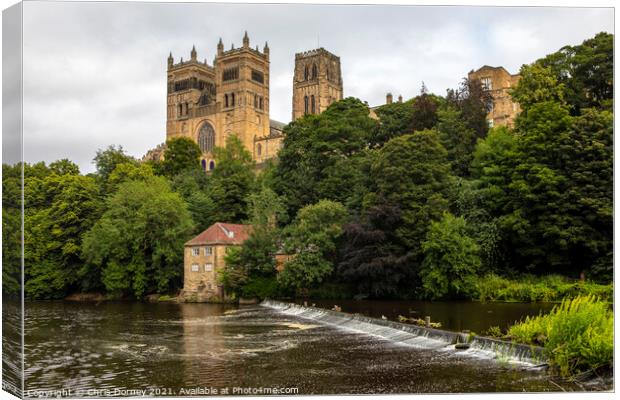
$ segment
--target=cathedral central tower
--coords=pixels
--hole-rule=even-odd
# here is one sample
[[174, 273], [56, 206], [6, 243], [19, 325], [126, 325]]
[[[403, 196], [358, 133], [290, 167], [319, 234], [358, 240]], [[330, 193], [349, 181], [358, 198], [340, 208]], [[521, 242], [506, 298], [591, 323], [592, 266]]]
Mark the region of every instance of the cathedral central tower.
[[295, 54], [295, 67], [293, 81], [293, 92], [292, 117], [293, 121], [307, 114], [318, 114], [324, 111], [330, 104], [343, 99], [343, 85], [341, 71], [340, 58], [323, 48], [312, 50]]

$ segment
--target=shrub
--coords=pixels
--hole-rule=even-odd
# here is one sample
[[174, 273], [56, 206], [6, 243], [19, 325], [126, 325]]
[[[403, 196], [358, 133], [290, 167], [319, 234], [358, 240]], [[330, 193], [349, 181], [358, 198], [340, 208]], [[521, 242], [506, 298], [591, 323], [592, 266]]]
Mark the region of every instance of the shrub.
[[476, 287], [477, 298], [481, 301], [520, 301], [525, 302], [548, 301], [560, 301], [566, 298], [572, 298], [581, 295], [593, 295], [603, 300], [610, 301], [613, 297], [613, 284], [603, 285], [590, 282], [577, 282], [558, 275], [542, 276], [525, 275], [517, 279], [513, 280], [490, 274], [477, 280]]
[[271, 277], [250, 277], [247, 282], [242, 288], [242, 296], [248, 298], [258, 297], [259, 299], [280, 297], [281, 288], [275, 276]]
[[551, 366], [564, 376], [574, 375], [581, 372], [607, 367], [611, 367], [613, 360], [613, 314], [608, 303], [600, 301], [596, 296], [577, 296], [571, 300], [565, 300], [548, 314], [535, 317], [528, 317], [510, 328], [507, 334], [513, 339], [521, 343], [543, 345]]
[[422, 281], [424, 297], [435, 299], [450, 297], [469, 297], [474, 290], [476, 275], [480, 266], [480, 260], [478, 256], [478, 245], [466, 234], [466, 221], [461, 217], [456, 217], [446, 212], [439, 222], [432, 222], [426, 240], [422, 245], [424, 258], [419, 275]]

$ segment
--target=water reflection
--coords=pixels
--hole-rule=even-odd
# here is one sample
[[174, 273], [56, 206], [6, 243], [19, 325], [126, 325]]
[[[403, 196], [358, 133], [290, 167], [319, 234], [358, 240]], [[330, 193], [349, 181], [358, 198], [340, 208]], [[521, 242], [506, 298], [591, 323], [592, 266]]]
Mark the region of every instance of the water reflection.
[[295, 387], [303, 394], [458, 392], [533, 391], [558, 390], [543, 374], [503, 365], [493, 360], [465, 357], [453, 352], [418, 349], [397, 344], [381, 338], [327, 326], [258, 306], [239, 308], [224, 305], [115, 303], [90, 304], [59, 302], [27, 303], [26, 322], [26, 385], [28, 389], [125, 389], [129, 390], [163, 388], [171, 390], [159, 394], [179, 395], [180, 389], [210, 388]]

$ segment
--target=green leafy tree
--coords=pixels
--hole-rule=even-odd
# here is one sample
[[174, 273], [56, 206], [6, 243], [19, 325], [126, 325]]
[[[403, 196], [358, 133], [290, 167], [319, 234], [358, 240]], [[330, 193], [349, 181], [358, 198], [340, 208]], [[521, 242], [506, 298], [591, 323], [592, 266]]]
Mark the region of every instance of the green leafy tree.
[[469, 176], [469, 169], [472, 161], [474, 149], [478, 138], [474, 129], [470, 128], [462, 116], [462, 112], [453, 106], [448, 105], [437, 112], [438, 117], [437, 128], [442, 145], [447, 149], [447, 157], [451, 164], [453, 173], [458, 176], [466, 177]]
[[445, 148], [441, 145], [437, 132], [432, 130], [417, 132], [392, 139], [380, 150], [372, 166], [371, 175], [377, 188], [377, 200], [369, 202], [375, 205], [384, 199], [391, 204], [398, 205], [401, 209], [402, 223], [396, 231], [397, 235], [408, 250], [412, 263], [413, 268], [421, 262], [421, 251], [420, 244], [424, 239], [431, 221], [439, 220], [448, 207], [448, 190], [451, 180], [450, 169]]
[[403, 102], [394, 102], [380, 106], [374, 109], [379, 121], [376, 127], [371, 133], [370, 142], [372, 148], [381, 147], [392, 138], [413, 132], [413, 114], [414, 110], [413, 105], [414, 100], [413, 99]]
[[278, 276], [278, 280], [285, 286], [299, 289], [308, 288], [324, 281], [332, 272], [336, 249], [336, 241], [342, 232], [342, 226], [347, 215], [347, 210], [342, 204], [328, 200], [322, 200], [315, 204], [307, 206], [301, 209], [293, 222], [287, 229], [285, 233], [286, 237], [285, 247], [288, 253], [293, 255], [290, 260], [285, 263], [284, 269]]
[[552, 72], [550, 68], [535, 63], [531, 65], [524, 65], [520, 71], [521, 78], [518, 84], [510, 93], [514, 101], [518, 102], [523, 112], [527, 113], [530, 108], [537, 103], [550, 102], [564, 103], [564, 85], [558, 82], [557, 78]]
[[542, 59], [537, 60], [536, 64], [549, 69], [561, 85], [564, 99], [570, 108], [571, 115], [580, 115], [582, 109], [593, 107], [611, 111], [613, 102], [613, 47], [614, 35], [602, 31], [594, 37], [586, 40], [582, 44], [575, 46], [566, 46]]
[[166, 143], [167, 147], [164, 154], [164, 159], [161, 166], [162, 171], [165, 176], [171, 178], [178, 174], [188, 170], [201, 169], [200, 161], [202, 154], [202, 152], [197, 144], [191, 139], [184, 137], [169, 139]]
[[128, 181], [120, 185], [117, 191], [107, 202], [107, 210], [96, 224], [85, 235], [81, 252], [91, 268], [99, 269], [106, 291], [112, 295], [119, 296], [131, 294], [139, 299], [152, 292], [164, 293], [171, 292], [180, 286], [183, 267], [183, 244], [191, 235], [193, 228], [191, 218], [184, 202], [178, 194], [171, 191], [169, 184], [163, 177], [151, 177], [145, 180]]
[[438, 119], [437, 113], [439, 106], [436, 96], [429, 94], [426, 86], [423, 84], [419, 95], [413, 100], [412, 109], [411, 129], [409, 133], [416, 131], [420, 131], [434, 128], [437, 123]]
[[236, 135], [230, 135], [226, 141], [226, 147], [214, 149], [216, 167], [213, 171], [208, 186], [208, 194], [214, 204], [214, 220], [227, 222], [242, 223], [247, 217], [248, 205], [247, 201], [248, 197], [255, 189], [255, 183], [254, 164], [250, 153]]
[[[290, 217], [294, 216], [301, 207], [315, 203], [320, 199], [342, 199], [342, 192], [351, 193], [351, 182], [345, 179], [338, 179], [331, 173], [335, 171], [335, 165], [345, 159], [358, 156], [367, 149], [370, 137], [378, 122], [369, 117], [369, 110], [366, 104], [357, 99], [348, 98], [330, 105], [321, 115], [308, 115], [293, 122], [284, 128], [285, 137], [283, 147], [279, 153], [279, 160], [274, 176], [274, 190], [287, 201], [287, 210]], [[332, 180], [327, 184], [322, 184], [328, 177]], [[347, 168], [348, 172], [354, 173], [351, 168]]]
[[41, 195], [46, 199], [46, 207], [30, 210], [25, 219], [24, 253], [26, 281], [25, 288], [26, 296], [30, 298], [43, 299], [61, 298], [73, 291], [89, 289], [92, 282], [90, 271], [84, 269], [80, 251], [82, 236], [92, 225], [98, 215], [99, 205], [99, 191], [94, 178], [76, 175], [70, 170], [68, 175], [58, 175], [53, 172], [42, 180], [36, 190], [42, 190]]
[[420, 274], [423, 295], [428, 298], [433, 299], [463, 297], [470, 297], [475, 289], [475, 282], [480, 264], [480, 260], [478, 256], [478, 247], [472, 238], [467, 235], [465, 220], [461, 217], [456, 217], [446, 212], [440, 221], [432, 222], [426, 239], [422, 245], [424, 257]]
[[22, 240], [21, 239], [22, 227], [21, 223], [22, 189], [22, 164], [18, 163], [13, 165], [2, 164], [2, 292], [3, 296], [14, 297], [19, 296], [21, 289], [21, 272], [22, 268], [21, 261]]
[[127, 163], [136, 164], [137, 160], [131, 156], [127, 155], [122, 146], [109, 145], [105, 150], [97, 150], [96, 155], [93, 160], [96, 166], [97, 173], [102, 182], [106, 182], [109, 176], [114, 170], [118, 164]]
[[150, 164], [143, 163], [139, 164], [133, 163], [120, 163], [116, 167], [109, 176], [106, 185], [106, 194], [114, 193], [120, 184], [132, 180], [146, 180], [155, 175]]

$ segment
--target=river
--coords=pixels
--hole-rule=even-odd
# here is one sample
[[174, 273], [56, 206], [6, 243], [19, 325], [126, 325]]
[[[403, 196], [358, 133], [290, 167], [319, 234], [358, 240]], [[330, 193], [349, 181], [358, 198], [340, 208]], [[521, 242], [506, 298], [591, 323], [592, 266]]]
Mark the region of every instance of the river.
[[[121, 302], [83, 303], [58, 301], [26, 303], [25, 326], [25, 386], [32, 396], [47, 390], [71, 390], [71, 396], [82, 395], [137, 394], [146, 389], [146, 394], [177, 395], [206, 394], [205, 390], [254, 393], [261, 388], [274, 388], [305, 394], [440, 393], [469, 392], [558, 391], [558, 387], [543, 373], [519, 365], [483, 357], [473, 357], [461, 352], [404, 345], [376, 336], [319, 323], [260, 306], [235, 306], [231, 305]], [[577, 389], [566, 382], [560, 382], [565, 390]], [[531, 306], [523, 305], [532, 314]]]

